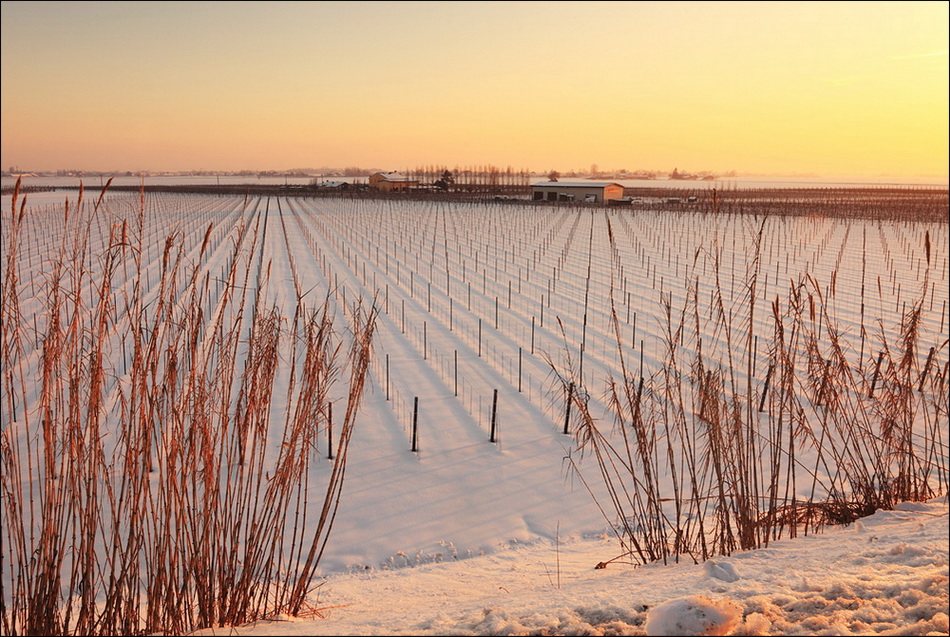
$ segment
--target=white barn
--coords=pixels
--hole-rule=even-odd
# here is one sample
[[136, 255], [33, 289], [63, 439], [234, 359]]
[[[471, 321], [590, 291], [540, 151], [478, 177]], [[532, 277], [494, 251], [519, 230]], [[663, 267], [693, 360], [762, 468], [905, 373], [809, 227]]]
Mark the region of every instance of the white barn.
[[604, 182], [584, 181], [582, 182], [541, 182], [532, 184], [532, 199], [536, 201], [571, 201], [585, 203], [606, 203], [610, 200], [623, 198], [624, 186], [615, 182]]

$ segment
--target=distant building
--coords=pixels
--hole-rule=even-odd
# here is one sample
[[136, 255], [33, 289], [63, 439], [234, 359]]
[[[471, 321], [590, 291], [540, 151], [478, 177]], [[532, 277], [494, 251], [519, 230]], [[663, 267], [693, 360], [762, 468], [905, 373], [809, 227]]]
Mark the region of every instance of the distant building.
[[611, 200], [623, 198], [624, 189], [623, 185], [613, 182], [603, 182], [586, 181], [582, 182], [543, 182], [532, 184], [532, 199], [536, 201], [572, 201], [584, 203], [605, 203]]
[[397, 172], [379, 172], [369, 176], [369, 184], [370, 188], [384, 192], [405, 191], [419, 187], [419, 181], [405, 176]]

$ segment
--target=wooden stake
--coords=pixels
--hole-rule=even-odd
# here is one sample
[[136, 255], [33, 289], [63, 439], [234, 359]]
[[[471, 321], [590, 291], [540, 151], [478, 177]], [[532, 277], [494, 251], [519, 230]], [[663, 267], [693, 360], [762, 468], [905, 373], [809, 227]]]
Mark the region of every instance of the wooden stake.
[[491, 416], [490, 442], [495, 443], [496, 441], [496, 424], [497, 402], [498, 390], [494, 388], [493, 393], [493, 398]]
[[418, 452], [417, 439], [417, 430], [418, 408], [418, 396], [414, 397], [413, 421], [412, 425], [412, 429], [411, 452]]

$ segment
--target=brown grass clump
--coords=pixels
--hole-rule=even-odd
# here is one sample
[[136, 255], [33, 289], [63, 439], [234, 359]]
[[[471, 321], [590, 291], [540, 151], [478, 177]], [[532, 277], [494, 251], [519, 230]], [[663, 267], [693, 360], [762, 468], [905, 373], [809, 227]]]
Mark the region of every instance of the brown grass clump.
[[[613, 560], [628, 558], [640, 563], [688, 558], [700, 562], [714, 555], [763, 547], [777, 539], [815, 532], [828, 524], [846, 524], [903, 501], [919, 501], [947, 492], [947, 372], [935, 373], [933, 362], [948, 346], [932, 347], [923, 365], [919, 349], [920, 319], [929, 284], [929, 233], [925, 245], [927, 264], [921, 298], [905, 308], [894, 340], [882, 328], [878, 337], [881, 347], [876, 366], [853, 365], [822, 288], [810, 273], [789, 284], [786, 299], [776, 296], [764, 313], [756, 304], [763, 225], [756, 222], [743, 289], [747, 292], [730, 305], [721, 287], [719, 249], [714, 246], [708, 255], [713, 264], [708, 304], [702, 304], [699, 276], [688, 280], [684, 303], [679, 309], [661, 292], [659, 301], [665, 349], [659, 367], [650, 377], [638, 376], [627, 363], [611, 284], [611, 311], [620, 375], [606, 381], [605, 402], [614, 419], [615, 435], [603, 431], [580, 391], [582, 381], [565, 338], [565, 364], [546, 359], [569, 403], [564, 406], [581, 456], [593, 457], [600, 486], [587, 477], [584, 481], [623, 545], [624, 553]], [[751, 325], [765, 317], [773, 327], [764, 382], [754, 372], [755, 343]], [[582, 462], [572, 455], [570, 465], [580, 475]], [[718, 352], [705, 346], [718, 335]], [[611, 253], [617, 253], [608, 221]]]
[[[204, 627], [243, 624], [274, 613], [319, 614], [307, 598], [341, 498], [347, 454], [372, 349], [376, 307], [354, 307], [347, 337], [334, 326], [329, 302], [313, 310], [298, 299], [290, 325], [278, 307], [266, 307], [267, 267], [261, 262], [265, 229], [259, 203], [245, 201], [237, 227], [222, 226], [229, 216], [214, 217], [196, 239], [177, 229], [163, 236], [158, 254], [151, 239], [169, 214], [140, 192], [137, 209], [129, 200], [130, 216], [114, 213], [124, 202], [104, 200], [105, 188], [93, 207], [79, 200], [62, 215], [59, 250], [45, 262], [43, 298], [30, 298], [20, 280], [22, 234], [30, 214], [14, 192], [14, 208], [4, 237], [3, 332], [2, 534], [3, 556], [0, 618], [4, 634], [182, 634]], [[342, 395], [347, 403], [333, 462], [325, 472], [318, 463], [317, 433], [327, 428], [330, 399]], [[273, 402], [283, 382], [291, 409], [282, 428], [275, 431]], [[38, 332], [30, 339], [22, 309], [25, 298], [41, 317]], [[217, 281], [210, 276], [212, 250], [223, 267]]]

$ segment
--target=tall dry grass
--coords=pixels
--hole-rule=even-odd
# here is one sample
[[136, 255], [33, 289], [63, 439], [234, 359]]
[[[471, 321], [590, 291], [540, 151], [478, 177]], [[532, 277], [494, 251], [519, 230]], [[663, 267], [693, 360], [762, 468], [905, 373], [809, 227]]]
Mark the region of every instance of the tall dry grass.
[[[948, 418], [947, 367], [932, 362], [947, 358], [948, 341], [931, 348], [924, 364], [919, 351], [920, 319], [929, 286], [929, 234], [925, 246], [927, 266], [919, 298], [904, 310], [896, 332], [878, 325], [876, 364], [854, 364], [821, 286], [810, 273], [790, 281], [785, 296], [775, 296], [766, 311], [756, 305], [763, 224], [750, 221], [751, 251], [739, 301], [727, 302], [719, 277], [723, 269], [717, 245], [709, 249], [713, 276], [687, 278], [684, 300], [678, 307], [661, 292], [659, 302], [665, 349], [658, 369], [646, 379], [627, 360], [611, 283], [611, 315], [620, 374], [607, 379], [603, 397], [614, 424], [608, 431], [591, 412], [586, 394], [567, 389], [582, 386], [579, 371], [566, 338], [561, 362], [546, 359], [569, 404], [564, 407], [577, 448], [567, 460], [597, 502], [624, 549], [615, 559], [640, 563], [694, 560], [767, 546], [771, 541], [819, 531], [825, 525], [847, 523], [903, 501], [920, 501], [948, 491]], [[765, 347], [767, 365], [756, 368], [752, 325], [757, 321], [768, 320], [773, 334]], [[610, 219], [606, 220], [612, 253], [616, 253]]]
[[[241, 624], [277, 613], [304, 613], [342, 494], [347, 454], [371, 354], [377, 308], [354, 306], [346, 335], [335, 325], [329, 300], [314, 310], [298, 302], [290, 322], [279, 307], [266, 307], [260, 215], [248, 210], [234, 236], [223, 289], [212, 283], [204, 263], [211, 246], [212, 226], [208, 227], [196, 256], [189, 257], [181, 234], [164, 236], [157, 284], [148, 286], [146, 215], [163, 213], [149, 210], [142, 192], [136, 216], [107, 218], [104, 189], [94, 207], [78, 201], [63, 212], [60, 249], [48, 259], [42, 303], [43, 327], [32, 354], [23, 345], [27, 329], [19, 304], [26, 293], [18, 279], [20, 234], [29, 211], [16, 192], [5, 245], [2, 316], [3, 362], [2, 504], [0, 618], [4, 634], [183, 634], [202, 627]], [[332, 395], [345, 395], [346, 407], [332, 463], [326, 470], [316, 445], [327, 426]], [[291, 409], [276, 429], [274, 401], [282, 390]], [[132, 271], [131, 279], [120, 285], [115, 274]]]

